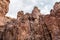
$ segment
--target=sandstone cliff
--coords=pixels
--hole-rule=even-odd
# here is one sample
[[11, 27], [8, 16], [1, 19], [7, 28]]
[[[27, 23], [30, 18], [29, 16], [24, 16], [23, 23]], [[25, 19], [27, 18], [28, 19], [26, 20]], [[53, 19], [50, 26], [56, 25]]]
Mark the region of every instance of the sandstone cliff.
[[8, 0], [0, 0], [0, 40], [60, 40], [60, 2], [56, 2], [54, 6], [53, 5], [53, 10], [52, 8], [49, 15], [41, 15], [39, 8], [35, 6], [32, 11], [31, 13], [26, 13], [25, 15], [23, 11], [19, 11], [17, 14], [17, 19], [12, 18], [5, 16], [8, 11], [9, 7], [9, 5], [10, 1]]

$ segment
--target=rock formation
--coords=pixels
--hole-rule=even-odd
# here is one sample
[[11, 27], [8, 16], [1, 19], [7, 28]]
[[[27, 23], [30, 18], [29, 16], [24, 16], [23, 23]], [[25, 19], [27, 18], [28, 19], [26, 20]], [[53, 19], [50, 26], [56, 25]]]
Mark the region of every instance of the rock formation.
[[5, 16], [8, 11], [9, 0], [0, 0], [0, 40], [3, 40], [1, 39], [2, 37], [2, 33], [3, 33], [5, 28], [4, 26], [8, 20], [9, 22], [10, 20], [10, 18]]
[[17, 35], [16, 37], [17, 33], [17, 28], [16, 21], [13, 21], [17, 19], [13, 19], [4, 15], [8, 14], [7, 13], [9, 9], [9, 6], [10, 0], [0, 0], [0, 40], [17, 40]]
[[[21, 27], [21, 29], [20, 30], [22, 30], [23, 29], [21, 25], [23, 25], [23, 27], [25, 27], [27, 30], [25, 30], [25, 32], [24, 33], [21, 31], [21, 36], [20, 37], [21, 39], [20, 40], [60, 40], [60, 22], [59, 21], [60, 21], [60, 2], [56, 2], [54, 6], [53, 9], [52, 8], [49, 15], [41, 15], [40, 10], [37, 7], [34, 7], [34, 8], [31, 14], [28, 13], [26, 15], [21, 12], [23, 15], [20, 16], [20, 18], [17, 19], [23, 20], [21, 21], [20, 24], [19, 24], [20, 26], [19, 27]], [[23, 21], [23, 23], [26, 23], [26, 27], [25, 24], [21, 24], [22, 22]], [[28, 38], [27, 38], [27, 33], [26, 32], [28, 31]], [[20, 19], [21, 17], [22, 19]], [[22, 34], [24, 34], [24, 36]], [[25, 20], [25, 19], [27, 19]], [[26, 21], [28, 21], [26, 22]], [[27, 25], [29, 25], [27, 26]], [[22, 38], [21, 37], [22, 36]], [[19, 23], [19, 22], [18, 22]], [[21, 24], [21, 25], [20, 24]], [[19, 28], [18, 28], [19, 29]], [[27, 29], [28, 28], [28, 29]], [[25, 36], [25, 37], [24, 37]]]
[[52, 8], [49, 15], [41, 15], [39, 8], [35, 6], [32, 11], [32, 13], [26, 13], [25, 15], [23, 11], [19, 11], [17, 14], [17, 19], [13, 18], [12, 18], [5, 16], [7, 13], [9, 9], [9, 6], [10, 0], [0, 0], [0, 40], [60, 40], [60, 2], [56, 2], [53, 8], [53, 10]]
[[[5, 16], [7, 14], [9, 7], [8, 9], [9, 5], [9, 0], [0, 0], [0, 26], [4, 25], [5, 23], [5, 22], [9, 21], [10, 20], [10, 18]], [[8, 19], [9, 19], [9, 20], [8, 20]]]
[[52, 40], [60, 40], [60, 27], [59, 29], [60, 25], [59, 27], [60, 21], [59, 23], [60, 17], [60, 2], [56, 2], [53, 8], [50, 13], [50, 15], [45, 15], [44, 20], [45, 23], [51, 35]]
[[18, 40], [51, 40], [51, 38], [48, 30], [47, 27], [44, 26], [46, 26], [44, 22], [44, 17], [45, 16], [41, 15], [40, 10], [36, 7], [35, 6], [32, 12], [33, 13], [28, 13], [24, 14], [23, 11], [19, 11], [17, 16], [18, 24], [18, 31], [19, 29], [18, 33], [19, 32], [18, 36]]

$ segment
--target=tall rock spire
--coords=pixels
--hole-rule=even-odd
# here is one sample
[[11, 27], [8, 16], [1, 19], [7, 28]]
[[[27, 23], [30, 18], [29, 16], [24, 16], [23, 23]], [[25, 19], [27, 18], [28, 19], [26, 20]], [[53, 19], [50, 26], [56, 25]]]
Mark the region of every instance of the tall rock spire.
[[60, 2], [56, 2], [53, 8], [54, 8], [55, 12], [56, 11], [60, 9]]
[[19, 11], [17, 15], [17, 18], [18, 20], [23, 18], [24, 14], [24, 12], [23, 11]]
[[0, 0], [0, 17], [1, 15], [4, 16], [7, 14], [9, 7], [10, 0]]
[[34, 18], [38, 18], [38, 17], [40, 14], [40, 9], [39, 11], [38, 7], [35, 6], [33, 10], [32, 11], [32, 15]]
[[6, 23], [8, 18], [5, 16], [7, 14], [9, 7], [10, 0], [0, 0], [0, 26], [5, 24]]
[[[49, 34], [51, 38], [51, 40], [60, 40], [59, 37], [60, 39], [60, 2], [56, 2], [53, 8], [50, 12], [50, 15], [45, 15], [44, 17], [44, 21], [46, 25], [46, 27], [47, 27], [50, 34]], [[51, 15], [52, 15], [52, 16], [51, 17]]]
[[60, 16], [60, 2], [56, 2], [54, 6], [53, 7], [53, 8], [50, 12], [51, 15]]

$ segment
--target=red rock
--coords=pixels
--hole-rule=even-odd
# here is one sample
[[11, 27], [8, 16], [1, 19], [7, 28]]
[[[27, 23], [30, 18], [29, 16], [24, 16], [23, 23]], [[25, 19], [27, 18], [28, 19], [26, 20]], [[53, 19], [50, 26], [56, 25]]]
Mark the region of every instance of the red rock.
[[59, 13], [60, 15], [60, 2], [56, 2], [54, 6], [53, 10], [51, 10], [50, 14], [51, 12], [51, 15], [47, 15], [44, 17], [44, 21], [51, 35], [52, 39], [53, 40], [60, 40], [59, 37], [60, 39], [60, 30], [58, 25], [60, 24], [58, 21], [60, 20], [59, 17], [60, 19]]
[[40, 18], [38, 17], [40, 14], [40, 10], [35, 6], [33, 10], [32, 11], [32, 16], [35, 18]]
[[29, 13], [24, 14], [24, 12], [23, 11], [19, 11], [17, 15], [17, 19], [13, 18], [12, 18], [5, 16], [7, 13], [9, 9], [9, 5], [10, 1], [8, 0], [2, 0], [4, 1], [0, 0], [0, 40], [60, 40], [60, 2], [56, 2], [53, 8], [53, 10], [52, 8], [49, 15], [41, 15], [40, 11], [35, 5], [34, 9], [33, 9], [31, 14]]

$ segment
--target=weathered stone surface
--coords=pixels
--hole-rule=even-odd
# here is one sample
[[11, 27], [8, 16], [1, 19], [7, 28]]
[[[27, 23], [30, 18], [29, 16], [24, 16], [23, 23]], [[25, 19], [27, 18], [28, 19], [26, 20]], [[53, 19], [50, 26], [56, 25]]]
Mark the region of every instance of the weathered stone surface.
[[[40, 12], [38, 8], [36, 7], [35, 6], [32, 12], [32, 14], [27, 13], [25, 14], [24, 15], [22, 11], [19, 11], [17, 16], [18, 18], [17, 17], [18, 23], [18, 30], [19, 28], [18, 40], [50, 40], [49, 32], [47, 31], [43, 31], [48, 29], [45, 29], [44, 25], [45, 26], [44, 24], [43, 17], [44, 16], [40, 15]], [[47, 33], [46, 34], [46, 32], [47, 32]], [[44, 35], [44, 33], [45, 33], [45, 34]], [[48, 37], [48, 38], [47, 39], [47, 37]]]
[[10, 0], [0, 0], [0, 16], [3, 15], [3, 16], [6, 15], [7, 11], [8, 12]]
[[9, 16], [8, 19], [5, 15], [7, 14], [9, 7], [9, 5], [10, 1], [8, 0], [0, 0], [0, 26], [4, 25], [7, 21], [8, 20], [10, 20]]
[[4, 25], [7, 20], [5, 16], [5, 14], [6, 14], [9, 3], [8, 0], [0, 0], [0, 40], [2, 40], [2, 35], [4, 31], [5, 28]]
[[19, 32], [18, 36], [18, 40], [28, 40], [30, 38], [29, 35], [30, 31], [29, 30], [30, 23], [29, 25], [28, 15], [26, 14], [25, 16], [21, 10], [19, 13], [18, 11], [18, 18], [19, 16], [18, 21], [18, 34]]
[[[12, 19], [13, 21], [13, 19], [9, 17], [5, 16], [7, 14], [9, 7], [10, 0], [0, 0], [0, 40], [16, 40], [15, 36], [16, 38], [15, 34], [16, 36], [16, 32], [17, 34], [15, 25], [14, 23], [16, 22], [13, 23]], [[11, 22], [12, 22], [12, 23], [11, 24]], [[12, 37], [12, 35], [13, 35], [13, 36]]]
[[39, 18], [40, 13], [40, 9], [39, 11], [38, 7], [35, 6], [33, 10], [32, 11], [32, 16], [35, 18]]
[[18, 32], [17, 21], [14, 19], [11, 20], [13, 21], [8, 22], [4, 25], [5, 29], [3, 33], [3, 37], [2, 35], [3, 40], [17, 40], [18, 38], [17, 34], [18, 36]]
[[56, 11], [60, 9], [60, 2], [56, 2], [53, 8], [54, 8], [54, 11]]
[[26, 13], [25, 15], [23, 11], [19, 11], [17, 15], [17, 19], [12, 18], [5, 16], [8, 11], [9, 7], [9, 5], [10, 1], [8, 0], [0, 0], [0, 40], [60, 40], [60, 2], [56, 2], [53, 8], [53, 10], [52, 8], [49, 15], [41, 15], [40, 10], [35, 6], [33, 10], [32, 9], [32, 13]]
[[60, 40], [60, 27], [59, 29], [60, 26], [58, 26], [60, 23], [60, 22], [58, 22], [60, 19], [60, 2], [56, 2], [54, 6], [53, 11], [52, 9], [50, 13], [52, 14], [48, 15], [47, 15], [43, 18], [46, 20], [44, 20], [47, 27], [51, 35], [52, 39], [53, 40]]

